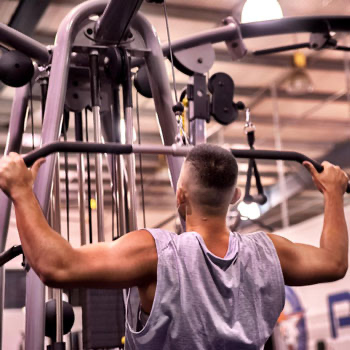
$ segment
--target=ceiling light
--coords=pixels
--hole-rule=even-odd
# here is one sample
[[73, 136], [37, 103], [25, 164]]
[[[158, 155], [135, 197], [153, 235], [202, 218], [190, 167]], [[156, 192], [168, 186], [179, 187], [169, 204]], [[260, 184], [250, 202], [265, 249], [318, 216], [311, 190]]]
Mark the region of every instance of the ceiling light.
[[281, 84], [283, 89], [291, 95], [299, 96], [297, 95], [304, 95], [313, 92], [314, 88], [311, 78], [306, 69], [307, 63], [307, 58], [304, 53], [298, 51], [293, 54], [293, 66], [295, 67], [291, 74], [287, 76]]
[[251, 22], [271, 20], [283, 18], [283, 13], [280, 5], [278, 0], [247, 0], [243, 7], [241, 18], [241, 23], [247, 23]]
[[242, 201], [243, 202], [240, 202], [237, 208], [237, 209], [241, 215], [242, 219], [247, 219], [254, 220], [259, 218], [261, 214], [260, 209], [257, 203], [253, 202], [249, 204], [246, 203]]
[[312, 81], [309, 75], [306, 70], [302, 69], [301, 69], [293, 71], [290, 76], [288, 78], [285, 83], [285, 89], [290, 95], [294, 95], [296, 96], [300, 95], [304, 95], [312, 92], [314, 89]]

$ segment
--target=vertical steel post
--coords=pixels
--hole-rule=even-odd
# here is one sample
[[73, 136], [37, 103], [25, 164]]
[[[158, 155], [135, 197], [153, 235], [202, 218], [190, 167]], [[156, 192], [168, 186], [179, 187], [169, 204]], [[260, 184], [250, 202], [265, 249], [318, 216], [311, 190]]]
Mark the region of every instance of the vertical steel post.
[[[169, 81], [165, 66], [163, 54], [159, 41], [159, 40], [154, 28], [144, 16], [138, 13], [132, 22], [132, 26], [141, 36], [150, 52], [145, 57], [145, 62], [147, 69], [150, 85], [154, 99], [156, 109], [161, 132], [162, 140], [164, 145], [171, 145], [174, 143], [177, 132], [177, 123], [172, 108], [174, 104], [171, 93]], [[177, 183], [183, 162], [184, 158], [168, 155], [167, 157], [170, 173], [170, 177], [174, 191], [176, 191]]]
[[[86, 236], [85, 213], [85, 191], [84, 187], [85, 181], [85, 174], [84, 155], [81, 153], [77, 155], [77, 165], [78, 187], [78, 205], [79, 211], [80, 225], [81, 245], [86, 245]], [[76, 141], [83, 141], [82, 120], [82, 112], [75, 112], [75, 135]]]
[[[104, 9], [108, 2], [107, 0], [91, 0], [82, 3], [74, 8], [64, 19], [61, 23], [57, 32], [52, 59], [42, 134], [42, 145], [58, 140], [61, 127], [63, 109], [66, 93], [71, 54], [71, 50], [72, 44], [82, 24], [90, 15], [101, 13]], [[26, 297], [26, 319], [25, 342], [26, 350], [42, 350], [44, 347], [44, 331], [45, 299], [44, 286], [33, 270], [31, 269], [27, 276]], [[47, 216], [49, 207], [49, 199], [52, 187], [52, 181], [55, 161], [55, 157], [49, 156], [44, 164], [40, 169], [34, 187], [35, 192], [41, 207], [45, 216]]]
[[[190, 142], [192, 145], [196, 145], [201, 144], [206, 142], [206, 121], [203, 119], [194, 119], [194, 120], [190, 122]], [[190, 103], [189, 101], [189, 105], [193, 104], [192, 100]]]
[[60, 289], [55, 289], [54, 292], [54, 296], [56, 304], [56, 342], [58, 343], [62, 343], [63, 341], [63, 311], [62, 290]]
[[[25, 119], [29, 95], [29, 83], [21, 88], [17, 88], [15, 94], [12, 105], [9, 129], [4, 155], [6, 155], [12, 152], [20, 152], [22, 142], [22, 138], [24, 130]], [[5, 250], [11, 210], [11, 201], [1, 190], [0, 192], [0, 252]], [[2, 329], [3, 319], [5, 276], [3, 265], [0, 269], [0, 350], [2, 349]]]
[[[117, 214], [118, 216], [118, 236], [121, 236], [127, 233], [126, 212], [124, 183], [125, 175], [125, 167], [122, 155], [111, 155], [109, 158], [111, 176], [114, 181], [113, 186], [115, 199], [116, 199], [118, 210]], [[115, 142], [120, 143], [122, 138], [120, 132], [121, 134], [120, 120], [121, 114], [119, 90], [119, 86], [117, 86], [112, 89], [113, 102], [111, 108], [111, 117], [102, 119], [102, 125], [104, 133], [104, 138], [109, 142]], [[112, 176], [114, 171], [117, 176]], [[125, 139], [125, 135], [123, 135], [124, 141]]]
[[[99, 64], [98, 62], [99, 54], [97, 50], [92, 50], [90, 53], [90, 81], [91, 97], [92, 109], [94, 125], [94, 141], [101, 143], [102, 141], [101, 119], [100, 112], [100, 103], [99, 99], [100, 97]], [[96, 154], [95, 157], [96, 186], [97, 200], [97, 212], [98, 234], [98, 241], [101, 242], [105, 241], [104, 232], [104, 203], [102, 163], [102, 154]]]
[[208, 104], [208, 100], [206, 86], [206, 77], [202, 74], [195, 73], [192, 77], [189, 78], [189, 85], [192, 85], [191, 89], [192, 91], [192, 95], [189, 99], [189, 117], [188, 115], [189, 126], [190, 144], [195, 145], [207, 142], [206, 141], [206, 121], [203, 117], [209, 116]]
[[[133, 144], [133, 119], [132, 96], [132, 87], [131, 78], [130, 63], [129, 58], [124, 51], [125, 63], [125, 78], [123, 86], [124, 114], [126, 135], [125, 139], [127, 144]], [[136, 181], [135, 158], [135, 154], [131, 154], [124, 157], [126, 164], [126, 168], [128, 180], [128, 189], [129, 193], [128, 197], [129, 205], [129, 230], [133, 231], [138, 229], [137, 220], [136, 193]]]
[[[60, 187], [59, 164], [59, 154], [57, 157], [55, 168], [55, 175], [53, 188], [54, 202], [53, 220], [54, 224], [54, 230], [60, 234], [61, 234], [61, 210]], [[63, 317], [62, 294], [62, 289], [53, 289], [53, 297], [55, 298], [56, 306], [56, 343], [63, 343]]]
[[78, 158], [77, 166], [78, 182], [78, 192], [79, 190], [78, 199], [79, 214], [80, 220], [81, 245], [85, 245], [86, 243], [86, 235], [85, 214], [85, 191], [84, 187], [85, 181], [85, 176], [84, 155], [79, 153]]
[[117, 178], [117, 192], [118, 196], [117, 196], [119, 212], [118, 214], [119, 216], [119, 232], [120, 236], [121, 236], [127, 233], [126, 212], [125, 202], [124, 175], [124, 164], [122, 156], [118, 155], [116, 156]]

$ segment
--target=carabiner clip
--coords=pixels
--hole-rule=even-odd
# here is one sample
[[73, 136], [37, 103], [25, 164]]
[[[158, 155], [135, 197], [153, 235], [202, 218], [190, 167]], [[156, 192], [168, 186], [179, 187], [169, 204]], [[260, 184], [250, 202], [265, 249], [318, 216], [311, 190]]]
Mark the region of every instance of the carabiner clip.
[[250, 109], [248, 108], [246, 108], [246, 120], [245, 124], [244, 129], [245, 134], [248, 134], [250, 132], [254, 132], [256, 128], [255, 129], [255, 125], [251, 122], [250, 117]]

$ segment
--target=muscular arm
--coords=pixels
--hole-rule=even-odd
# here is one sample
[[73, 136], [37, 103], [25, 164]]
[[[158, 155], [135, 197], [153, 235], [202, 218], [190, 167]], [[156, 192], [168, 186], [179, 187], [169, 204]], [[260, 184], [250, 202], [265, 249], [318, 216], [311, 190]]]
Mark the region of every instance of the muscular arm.
[[156, 277], [157, 255], [153, 237], [146, 230], [134, 231], [114, 242], [89, 245], [74, 249], [71, 245], [49, 226], [32, 191], [28, 190], [17, 197], [13, 198], [15, 209], [18, 230], [24, 252], [30, 264], [45, 284], [57, 287], [85, 287], [120, 288], [143, 285]]
[[144, 230], [132, 232], [112, 243], [100, 243], [74, 249], [71, 245], [49, 226], [34, 195], [32, 188], [33, 182], [42, 160], [35, 163], [31, 170], [26, 168], [22, 158], [14, 152], [7, 157], [2, 158], [0, 162], [0, 187], [13, 201], [15, 209], [17, 225], [24, 253], [31, 266], [45, 284], [58, 287], [71, 286], [83, 287], [118, 288], [133, 286], [143, 286], [156, 280], [157, 258], [155, 243], [151, 234]]
[[[282, 237], [271, 234], [269, 236], [273, 242], [280, 260], [286, 285], [306, 285], [318, 283], [334, 281], [343, 278], [348, 269], [348, 235], [343, 206], [343, 191], [337, 187], [331, 187], [330, 191], [325, 188], [320, 188], [320, 183], [317, 184], [324, 194], [324, 223], [319, 248], [303, 244], [296, 244]], [[313, 176], [321, 176], [316, 173]], [[346, 180], [343, 181], [346, 187]]]
[[112, 243], [101, 243], [85, 246], [75, 249], [71, 245], [49, 226], [32, 191], [29, 190], [18, 197], [13, 198], [15, 209], [18, 230], [24, 252], [30, 264], [45, 284], [57, 287], [85, 287], [120, 288], [143, 285], [156, 277], [157, 255], [153, 237], [146, 230], [134, 231]]

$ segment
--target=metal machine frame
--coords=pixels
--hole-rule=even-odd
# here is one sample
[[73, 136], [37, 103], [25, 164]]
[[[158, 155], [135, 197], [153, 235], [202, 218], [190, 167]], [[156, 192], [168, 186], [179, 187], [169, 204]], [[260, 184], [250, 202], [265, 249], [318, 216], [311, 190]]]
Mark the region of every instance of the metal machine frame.
[[[31, 57], [38, 64], [36, 75], [50, 67], [48, 88], [42, 132], [42, 148], [36, 153], [29, 155], [25, 158], [29, 165], [37, 155], [46, 156], [57, 151], [96, 152], [126, 154], [133, 152], [166, 153], [172, 184], [175, 189], [184, 156], [190, 148], [172, 146], [177, 133], [177, 125], [172, 108], [174, 104], [163, 58], [169, 55], [170, 48], [168, 44], [161, 46], [151, 23], [141, 14], [137, 12], [143, 0], [131, 0], [127, 2], [119, 0], [89, 0], [75, 7], [65, 18], [59, 26], [54, 46], [49, 48], [0, 23], [0, 42]], [[144, 48], [125, 47], [131, 59], [131, 66], [139, 66], [145, 64], [159, 122], [164, 148], [132, 145], [130, 134], [132, 130], [132, 103], [125, 105], [125, 115], [127, 122], [127, 145], [111, 145], [55, 143], [59, 139], [68, 83], [69, 70], [73, 61], [86, 67], [86, 54], [110, 47], [119, 47], [128, 29], [138, 35], [144, 43]], [[271, 35], [306, 32], [322, 34], [325, 30], [350, 32], [350, 17], [340, 16], [338, 17], [306, 17], [290, 18], [259, 23], [239, 24], [231, 19], [226, 19], [221, 27], [174, 41], [171, 46], [174, 53], [202, 45], [225, 41], [233, 59], [242, 58], [245, 53], [243, 39]], [[26, 327], [25, 342], [27, 350], [41, 350], [44, 346], [44, 310], [45, 291], [44, 286], [34, 271], [30, 270], [27, 276], [26, 317]], [[17, 89], [12, 108], [9, 131], [5, 154], [15, 151], [20, 152], [22, 137], [29, 94], [29, 85]], [[34, 188], [37, 197], [45, 215], [48, 215], [56, 157], [51, 155], [40, 169]], [[4, 252], [10, 215], [10, 200], [0, 192], [0, 252]], [[72, 55], [75, 41], [92, 15], [98, 15], [99, 19], [96, 23], [92, 34], [93, 39], [87, 47], [80, 47], [82, 54]], [[301, 155], [263, 151], [232, 151], [237, 157], [241, 152], [241, 156], [259, 158], [259, 152], [261, 158], [305, 160]], [[134, 161], [132, 156], [126, 156], [126, 161], [128, 172], [129, 185], [133, 187], [135, 175], [134, 170]], [[0, 343], [1, 339], [4, 282], [0, 289]], [[97, 102], [94, 114], [99, 119], [100, 109]], [[0, 268], [0, 278], [3, 282], [3, 268]], [[198, 134], [198, 139], [203, 139], [203, 134]], [[102, 142], [98, 137], [94, 142]], [[135, 194], [135, 187], [132, 191], [133, 198]], [[131, 227], [136, 228], [135, 220]], [[106, 138], [111, 142], [116, 141]]]

